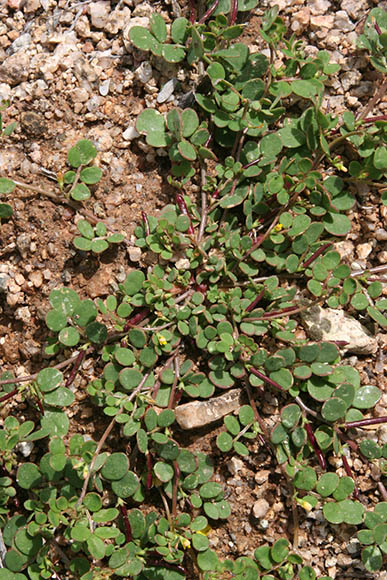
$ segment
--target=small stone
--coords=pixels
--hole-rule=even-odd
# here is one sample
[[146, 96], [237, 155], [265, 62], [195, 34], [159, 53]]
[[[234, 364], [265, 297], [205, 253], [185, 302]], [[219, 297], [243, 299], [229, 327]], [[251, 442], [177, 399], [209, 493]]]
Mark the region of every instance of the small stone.
[[357, 554], [360, 550], [360, 542], [355, 538], [351, 538], [348, 543], [347, 546], [347, 551], [352, 555]]
[[131, 141], [136, 138], [140, 135], [134, 126], [129, 126], [122, 134], [123, 139], [127, 141]]
[[344, 259], [344, 258], [348, 258], [352, 259], [353, 258], [354, 250], [354, 243], [348, 240], [342, 240], [344, 241], [336, 242], [334, 245], [335, 250], [339, 253], [341, 258]]
[[89, 100], [89, 93], [87, 89], [83, 88], [76, 88], [71, 91], [71, 99], [73, 103], [83, 103]]
[[341, 10], [335, 13], [335, 27], [344, 32], [349, 32], [355, 29], [355, 25], [350, 19], [346, 11], [345, 10]]
[[310, 11], [308, 7], [305, 7], [300, 10], [294, 14], [294, 20], [291, 25], [292, 30], [295, 32], [300, 33], [305, 30], [305, 29], [309, 23], [310, 17]]
[[264, 518], [268, 511], [269, 511], [270, 507], [269, 503], [263, 498], [261, 498], [254, 503], [252, 510], [253, 515], [256, 519], [260, 519]]
[[254, 478], [256, 483], [259, 485], [263, 485], [268, 480], [270, 473], [270, 471], [268, 470], [262, 470], [256, 473]]
[[139, 262], [141, 258], [142, 254], [142, 252], [141, 248], [132, 246], [128, 248], [128, 252], [129, 258], [132, 262]]
[[382, 228], [378, 228], [375, 232], [375, 234], [374, 236], [376, 240], [381, 241], [387, 241], [387, 232], [386, 230]]
[[334, 16], [332, 15], [328, 15], [324, 16], [312, 16], [310, 20], [310, 23], [312, 30], [319, 30], [319, 31], [323, 28], [327, 29], [331, 29], [333, 26], [334, 20]]
[[40, 7], [40, 0], [25, 0], [24, 5], [24, 12], [27, 13], [32, 13], [37, 11]]
[[316, 15], [320, 15], [324, 14], [330, 9], [331, 5], [330, 1], [328, 0], [314, 0], [309, 6], [312, 13], [312, 14]]
[[325, 308], [315, 305], [300, 314], [305, 329], [310, 338], [317, 341], [344, 341], [348, 343], [341, 347], [344, 352], [349, 352], [357, 354], [371, 354], [375, 353], [378, 347], [377, 341], [365, 327], [358, 321], [341, 310], [329, 308]]
[[359, 244], [356, 248], [356, 250], [357, 254], [360, 259], [365, 259], [369, 256], [373, 249], [373, 247], [371, 243], [362, 243], [364, 244]]
[[8, 288], [8, 284], [10, 279], [10, 276], [4, 273], [1, 273], [0, 276], [0, 293], [2, 293], [6, 292]]
[[25, 324], [26, 324], [30, 323], [31, 319], [31, 314], [29, 309], [26, 305], [25, 307], [19, 307], [15, 312], [15, 317], [16, 319], [21, 321]]
[[20, 453], [26, 458], [30, 456], [34, 447], [34, 443], [31, 441], [25, 441], [18, 443], [16, 446], [16, 450]]
[[29, 279], [33, 284], [36, 288], [38, 288], [42, 286], [43, 281], [43, 277], [42, 272], [38, 271], [34, 271], [36, 272], [32, 272], [29, 276]]
[[136, 69], [134, 72], [135, 78], [142, 83], [145, 84], [149, 82], [153, 75], [153, 70], [151, 65], [149, 61], [143, 61]]
[[13, 54], [4, 60], [3, 64], [0, 67], [0, 80], [7, 83], [12, 86], [15, 86], [27, 80], [29, 75], [30, 61], [30, 56], [25, 52], [21, 51]]
[[175, 265], [178, 270], [186, 270], [190, 269], [190, 263], [189, 259], [185, 258], [180, 258], [180, 259], [176, 261]]
[[20, 121], [22, 127], [27, 134], [31, 136], [38, 137], [42, 135], [47, 132], [47, 124], [45, 119], [42, 114], [37, 113], [33, 111], [26, 111], [21, 114]]
[[387, 262], [387, 250], [385, 251], [383, 251], [379, 252], [377, 258], [380, 264], [386, 264]]
[[106, 95], [110, 92], [109, 91], [111, 81], [111, 79], [107, 79], [99, 85], [99, 92], [101, 96], [108, 96]]
[[241, 471], [244, 465], [243, 461], [240, 459], [236, 457], [232, 457], [227, 463], [227, 467], [229, 471], [232, 475], [234, 475]]
[[176, 78], [172, 78], [164, 84], [158, 95], [156, 99], [157, 103], [161, 104], [167, 101], [173, 94], [176, 87], [178, 83], [178, 81]]
[[183, 429], [190, 429], [202, 427], [220, 419], [226, 415], [240, 408], [240, 404], [241, 389], [231, 389], [224, 394], [210, 399], [206, 401], [194, 401], [178, 406], [175, 411], [176, 419], [179, 425]]
[[106, 27], [108, 21], [110, 9], [110, 2], [108, 1], [101, 0], [96, 2], [91, 2], [88, 9], [90, 16], [92, 26], [98, 29], [102, 29]]

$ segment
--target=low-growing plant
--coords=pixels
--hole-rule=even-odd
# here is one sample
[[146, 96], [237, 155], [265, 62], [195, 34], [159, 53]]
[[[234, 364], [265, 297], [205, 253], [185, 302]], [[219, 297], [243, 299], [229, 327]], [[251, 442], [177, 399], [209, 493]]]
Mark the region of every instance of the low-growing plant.
[[[174, 203], [166, 205], [157, 217], [144, 214], [135, 231], [136, 245], [158, 260], [152, 267], [131, 270], [117, 292], [102, 300], [83, 299], [71, 288], [53, 289], [45, 322], [51, 333], [46, 345], [47, 356], [77, 351], [69, 358], [26, 379], [25, 385], [9, 374], [2, 376], [0, 402], [12, 401], [16, 394], [37, 405], [37, 425], [8, 417], [0, 434], [3, 476], [0, 480], [0, 516], [6, 550], [5, 569], [17, 579], [25, 571], [32, 580], [70, 574], [83, 580], [116, 577], [174, 580], [187, 578], [189, 569], [203, 580], [231, 578], [258, 580], [315, 580], [315, 572], [298, 554], [299, 513], [321, 509], [327, 523], [357, 526], [363, 564], [371, 573], [381, 569], [386, 548], [386, 500], [366, 508], [351, 467], [350, 454], [386, 473], [387, 448], [366, 437], [354, 442], [350, 430], [387, 422], [387, 418], [369, 416], [382, 395], [378, 386], [361, 384], [359, 372], [344, 361], [338, 343], [300, 338], [298, 314], [317, 304], [359, 312], [377, 325], [387, 326], [382, 286], [371, 271], [353, 272], [333, 246], [336, 240], [350, 232], [351, 222], [346, 213], [357, 202], [351, 183], [363, 179], [379, 188], [386, 171], [385, 117], [357, 118], [349, 111], [339, 118], [321, 109], [325, 81], [338, 70], [324, 50], [308, 58], [295, 36], [288, 38], [277, 6], [265, 12], [260, 33], [272, 56], [251, 52], [243, 42], [234, 42], [244, 30], [237, 22], [238, 12], [253, 9], [256, 0], [219, 0], [199, 16], [192, 1], [189, 19], [177, 18], [169, 31], [161, 15], [153, 15], [149, 30], [134, 26], [129, 35], [135, 47], [188, 67], [200, 67], [203, 74], [188, 106], [171, 107], [165, 116], [155, 109], [145, 109], [138, 117], [136, 128], [149, 147], [167, 148], [170, 162], [169, 182], [176, 190]], [[289, 489], [288, 505], [293, 515], [293, 553], [288, 539], [280, 538], [273, 545], [263, 544], [247, 557], [223, 559], [209, 546], [212, 529], [232, 513], [223, 486], [215, 480], [212, 458], [181, 446], [176, 425], [176, 408], [181, 401], [206, 398], [241, 384], [250, 402], [224, 419], [224, 429], [215, 440], [221, 453], [250, 454], [249, 440], [270, 449]], [[73, 383], [87, 356], [97, 357], [101, 372], [87, 385], [87, 400], [99, 410], [105, 427], [98, 443], [76, 432], [69, 438], [69, 419], [65, 409], [74, 403]], [[81, 204], [91, 196], [88, 186], [99, 182], [102, 171], [91, 164], [98, 153], [92, 143], [83, 139], [68, 152], [69, 171], [57, 177], [65, 201], [85, 211]], [[84, 213], [74, 245], [81, 250], [99, 253], [124, 239]], [[268, 389], [277, 395], [279, 409], [269, 429], [258, 401]], [[380, 64], [380, 47], [370, 31], [373, 17], [382, 31], [385, 12], [372, 12], [363, 35], [374, 40], [365, 46]], [[42, 447], [30, 462], [18, 462], [18, 445], [40, 440]], [[6, 193], [27, 185], [1, 178], [0, 187]], [[191, 182], [200, 184], [200, 203], [186, 192]], [[13, 516], [18, 488], [23, 507]], [[113, 429], [117, 431], [117, 445], [109, 442]], [[381, 481], [378, 489], [385, 500], [387, 493]]]

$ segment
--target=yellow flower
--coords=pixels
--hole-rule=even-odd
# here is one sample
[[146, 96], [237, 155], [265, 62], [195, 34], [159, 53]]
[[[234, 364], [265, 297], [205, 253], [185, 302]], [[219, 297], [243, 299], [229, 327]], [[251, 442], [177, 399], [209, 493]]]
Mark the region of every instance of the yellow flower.
[[278, 232], [282, 230], [283, 229], [283, 225], [280, 223], [278, 224], [274, 227], [274, 229], [277, 233]]
[[181, 537], [181, 544], [184, 550], [185, 549], [189, 549], [191, 547], [191, 543], [187, 538], [183, 537]]
[[307, 501], [303, 499], [298, 499], [298, 501], [299, 505], [309, 513], [313, 508], [313, 506]]
[[159, 343], [161, 346], [165, 346], [167, 343], [167, 341], [163, 335], [158, 333], [157, 336]]
[[212, 531], [212, 527], [211, 526], [207, 524], [207, 525], [203, 530], [197, 531], [197, 533], [205, 536], [209, 536], [207, 535]]

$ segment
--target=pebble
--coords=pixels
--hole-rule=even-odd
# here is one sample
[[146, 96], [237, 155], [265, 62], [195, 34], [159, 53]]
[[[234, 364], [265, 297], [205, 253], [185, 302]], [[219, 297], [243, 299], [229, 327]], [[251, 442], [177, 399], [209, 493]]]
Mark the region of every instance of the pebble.
[[[265, 517], [270, 508], [270, 506], [268, 502], [263, 498], [261, 498], [254, 503], [252, 510], [253, 516], [257, 519], [261, 519]], [[261, 524], [262, 526], [262, 521]]]
[[333, 26], [334, 20], [334, 16], [332, 15], [327, 15], [325, 16], [312, 16], [310, 20], [310, 22], [312, 30], [316, 30], [321, 31], [321, 29], [331, 29]]
[[144, 61], [135, 69], [134, 74], [135, 78], [140, 82], [144, 84], [148, 83], [152, 78], [153, 74], [153, 70], [150, 62], [148, 61]]
[[29, 274], [29, 279], [33, 284], [36, 288], [38, 288], [42, 286], [43, 280], [43, 276], [42, 272], [38, 271], [34, 271], [36, 272], [31, 272], [30, 276]]
[[305, 330], [310, 338], [317, 341], [345, 341], [349, 343], [342, 347], [343, 352], [349, 352], [357, 354], [371, 354], [375, 353], [378, 347], [377, 341], [365, 327], [356, 319], [341, 310], [329, 308], [323, 308], [316, 305], [300, 314]]
[[313, 2], [309, 3], [308, 3], [310, 10], [313, 15], [320, 15], [324, 14], [330, 9], [331, 5], [330, 1], [328, 0], [314, 0]]
[[99, 85], [99, 92], [101, 96], [108, 96], [106, 95], [110, 92], [109, 91], [111, 81], [111, 79], [107, 79]]
[[241, 471], [244, 465], [243, 461], [240, 459], [236, 457], [232, 457], [227, 463], [227, 467], [229, 471], [232, 475], [234, 475]]
[[254, 478], [256, 483], [259, 485], [265, 484], [264, 483], [269, 480], [268, 479], [270, 474], [270, 471], [268, 470], [261, 470], [256, 473]]
[[122, 134], [123, 139], [127, 141], [131, 141], [136, 138], [140, 135], [134, 126], [129, 126]]
[[0, 293], [3, 292], [3, 293], [7, 291], [8, 287], [8, 284], [10, 280], [11, 279], [9, 275], [2, 273], [0, 273]]
[[110, 2], [102, 0], [90, 3], [88, 9], [92, 26], [98, 29], [104, 29], [108, 23], [108, 19], [110, 10]]
[[359, 258], [362, 259], [366, 259], [371, 253], [373, 249], [373, 247], [371, 243], [362, 243], [364, 244], [359, 244], [356, 248], [356, 252]]
[[142, 254], [142, 252], [141, 248], [137, 247], [130, 246], [128, 249], [128, 253], [129, 259], [133, 262], [139, 262], [141, 258]]
[[173, 78], [164, 84], [158, 95], [156, 99], [157, 103], [161, 104], [167, 101], [173, 94], [176, 87], [179, 81], [175, 78]]
[[375, 232], [375, 234], [374, 236], [376, 240], [381, 241], [387, 241], [387, 232], [386, 230], [382, 228], [378, 228]]
[[34, 443], [31, 441], [22, 441], [16, 445], [16, 450], [22, 454], [26, 458], [30, 456], [34, 447]]
[[210, 399], [206, 401], [194, 401], [178, 406], [175, 412], [177, 422], [182, 429], [191, 429], [205, 426], [240, 408], [240, 404], [241, 389], [232, 389], [221, 395]]
[[355, 29], [355, 25], [350, 19], [346, 11], [342, 10], [339, 11], [335, 13], [335, 26], [342, 32], [349, 32]]
[[30, 56], [22, 51], [14, 54], [5, 59], [2, 65], [0, 65], [0, 79], [7, 82], [10, 86], [16, 86], [28, 79], [30, 66]]
[[20, 307], [16, 309], [15, 314], [15, 318], [20, 321], [27, 325], [31, 320], [31, 314], [29, 309], [26, 305], [25, 307]]

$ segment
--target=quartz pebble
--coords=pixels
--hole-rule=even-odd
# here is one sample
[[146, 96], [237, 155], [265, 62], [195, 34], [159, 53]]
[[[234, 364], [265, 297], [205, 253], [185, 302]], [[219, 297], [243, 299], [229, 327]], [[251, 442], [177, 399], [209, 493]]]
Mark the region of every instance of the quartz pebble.
[[227, 463], [227, 467], [229, 471], [232, 475], [234, 475], [241, 471], [244, 465], [243, 461], [240, 459], [236, 457], [232, 457]]
[[157, 97], [157, 103], [161, 104], [167, 101], [172, 95], [179, 81], [175, 78], [173, 78], [164, 84]]
[[270, 508], [270, 506], [268, 502], [263, 498], [261, 498], [254, 503], [252, 510], [253, 516], [257, 519], [261, 519], [265, 517]]
[[180, 427], [184, 429], [191, 429], [205, 426], [240, 408], [240, 404], [241, 389], [231, 389], [224, 394], [210, 399], [206, 401], [194, 401], [178, 406], [175, 412], [177, 421]]

